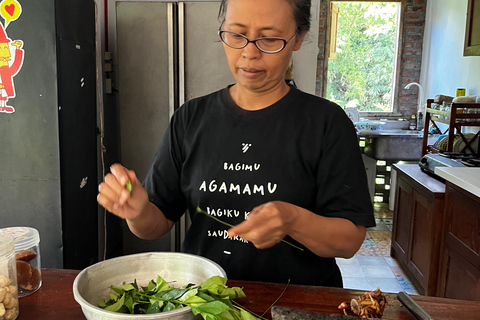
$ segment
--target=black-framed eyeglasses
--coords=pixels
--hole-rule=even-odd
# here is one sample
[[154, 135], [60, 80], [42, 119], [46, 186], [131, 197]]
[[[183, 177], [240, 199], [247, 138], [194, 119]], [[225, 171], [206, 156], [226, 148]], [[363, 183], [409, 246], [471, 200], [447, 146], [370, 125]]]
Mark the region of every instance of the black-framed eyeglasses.
[[277, 53], [284, 49], [287, 44], [293, 39], [295, 38], [299, 31], [297, 30], [291, 38], [287, 40], [277, 37], [266, 37], [253, 40], [249, 40], [248, 38], [241, 34], [233, 32], [223, 30], [219, 30], [218, 33], [221, 40], [228, 46], [235, 49], [241, 49], [245, 47], [250, 43], [254, 43], [257, 48], [262, 52], [270, 54]]

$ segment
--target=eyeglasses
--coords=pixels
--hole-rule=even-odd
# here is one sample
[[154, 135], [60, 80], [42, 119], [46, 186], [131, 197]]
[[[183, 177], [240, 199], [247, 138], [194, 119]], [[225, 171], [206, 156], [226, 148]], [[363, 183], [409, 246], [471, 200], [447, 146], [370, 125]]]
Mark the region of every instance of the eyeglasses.
[[222, 41], [228, 46], [235, 49], [241, 49], [245, 47], [250, 43], [254, 43], [257, 48], [262, 52], [270, 54], [277, 53], [284, 49], [287, 44], [299, 33], [297, 29], [296, 33], [288, 40], [276, 37], [266, 37], [253, 40], [250, 40], [246, 37], [244, 35], [233, 32], [223, 30], [219, 30], [218, 33]]

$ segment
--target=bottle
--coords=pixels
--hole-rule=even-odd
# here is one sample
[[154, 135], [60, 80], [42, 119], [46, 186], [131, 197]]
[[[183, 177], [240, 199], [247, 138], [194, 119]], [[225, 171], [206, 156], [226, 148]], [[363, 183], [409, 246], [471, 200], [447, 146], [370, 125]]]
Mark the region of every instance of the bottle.
[[409, 130], [416, 130], [417, 126], [417, 123], [415, 114], [412, 114], [411, 117], [409, 124]]
[[9, 236], [4, 236], [0, 234], [0, 296], [2, 296], [2, 302], [0, 308], [0, 319], [9, 320], [16, 320], [19, 314], [19, 307], [17, 283], [16, 263], [13, 238]]
[[423, 114], [420, 110], [418, 113], [417, 120], [416, 130], [417, 130], [421, 131], [424, 127], [423, 118]]

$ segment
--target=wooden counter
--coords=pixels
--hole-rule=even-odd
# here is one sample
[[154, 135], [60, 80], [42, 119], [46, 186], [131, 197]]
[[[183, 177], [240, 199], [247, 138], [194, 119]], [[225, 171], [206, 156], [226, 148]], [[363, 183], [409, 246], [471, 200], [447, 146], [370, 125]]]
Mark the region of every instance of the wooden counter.
[[[42, 275], [43, 283], [41, 288], [32, 295], [20, 298], [20, 314], [17, 320], [84, 320], [85, 318], [80, 307], [74, 299], [72, 289], [74, 280], [79, 271], [51, 269], [42, 269]], [[337, 307], [340, 302], [356, 298], [364, 291], [308, 286], [290, 285], [283, 296], [275, 305], [280, 306], [325, 313], [339, 314]], [[436, 320], [459, 319], [477, 319], [480, 312], [480, 302], [465, 301], [421, 296], [413, 296], [415, 300], [422, 307]], [[243, 287], [246, 298], [236, 300], [249, 310], [261, 314], [279, 297], [286, 285], [267, 283], [230, 280], [227, 285]], [[398, 301], [395, 294], [386, 294], [389, 302], [383, 319], [411, 320], [415, 319]], [[271, 320], [270, 311], [264, 316]]]

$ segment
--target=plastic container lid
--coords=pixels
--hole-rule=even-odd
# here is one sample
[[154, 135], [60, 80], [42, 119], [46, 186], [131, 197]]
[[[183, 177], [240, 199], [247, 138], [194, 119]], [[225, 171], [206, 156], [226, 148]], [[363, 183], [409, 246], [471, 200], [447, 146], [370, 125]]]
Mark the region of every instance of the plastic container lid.
[[28, 227], [11, 227], [9, 228], [0, 229], [0, 234], [10, 236], [13, 238], [15, 251], [19, 251], [28, 249], [39, 244], [40, 240], [39, 233], [36, 229]]
[[14, 242], [12, 237], [8, 235], [4, 235], [0, 234], [0, 256], [3, 256], [8, 254], [12, 252], [14, 248]]

